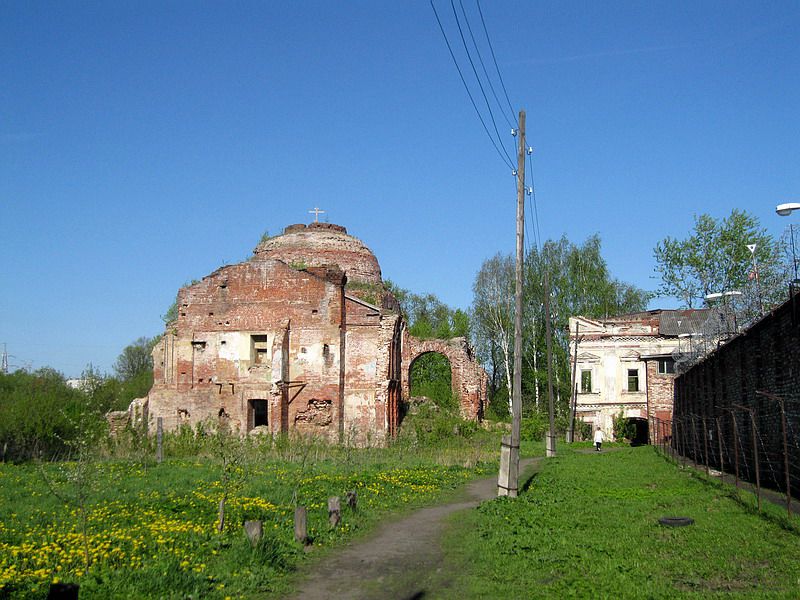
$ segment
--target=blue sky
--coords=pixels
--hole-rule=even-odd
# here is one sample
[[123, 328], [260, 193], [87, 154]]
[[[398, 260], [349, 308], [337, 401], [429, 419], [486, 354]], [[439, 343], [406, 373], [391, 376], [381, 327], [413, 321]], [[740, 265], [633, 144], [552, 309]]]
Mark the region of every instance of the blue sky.
[[[514, 249], [515, 179], [492, 147], [469, 102], [427, 1], [367, 2], [5, 2], [0, 5], [0, 343], [6, 342], [13, 366], [51, 366], [75, 376], [90, 362], [108, 372], [121, 349], [139, 336], [160, 334], [163, 315], [181, 284], [248, 256], [263, 232], [312, 219], [307, 211], [316, 206], [374, 249], [386, 278], [417, 292], [433, 292], [453, 306], [469, 307], [473, 279], [484, 258]], [[534, 166], [540, 231], [544, 238], [601, 236], [608, 264], [616, 278], [654, 290], [652, 247], [664, 236], [685, 236], [698, 213], [724, 217], [735, 207], [754, 213], [775, 236], [790, 222], [774, 214], [776, 203], [800, 200], [800, 5], [796, 2], [483, 2], [481, 6], [514, 109], [525, 108]], [[451, 42], [460, 45], [448, 0], [435, 0]], [[473, 0], [463, 0], [477, 36], [482, 31]], [[497, 108], [499, 130], [511, 153], [513, 141]], [[674, 300], [660, 299], [653, 306], [674, 306]]]

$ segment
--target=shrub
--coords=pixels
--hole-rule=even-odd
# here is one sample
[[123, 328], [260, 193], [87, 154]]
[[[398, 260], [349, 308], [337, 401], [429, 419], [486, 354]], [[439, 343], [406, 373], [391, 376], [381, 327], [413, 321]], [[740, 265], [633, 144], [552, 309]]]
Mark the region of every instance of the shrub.
[[623, 411], [621, 411], [613, 418], [613, 432], [615, 441], [631, 440], [635, 437], [636, 431], [635, 424], [629, 419], [625, 417]]

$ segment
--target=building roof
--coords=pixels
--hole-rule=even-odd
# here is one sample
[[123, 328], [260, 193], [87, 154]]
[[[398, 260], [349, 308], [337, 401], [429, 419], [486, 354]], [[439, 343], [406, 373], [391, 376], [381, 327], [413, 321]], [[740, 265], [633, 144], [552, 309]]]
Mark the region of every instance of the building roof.
[[701, 332], [709, 315], [709, 309], [689, 309], [685, 310], [665, 310], [661, 312], [659, 323], [659, 334], [665, 336], [677, 336], [681, 334], [687, 334]]
[[593, 324], [605, 332], [600, 335], [618, 336], [623, 335], [656, 335], [666, 337], [677, 337], [678, 335], [702, 332], [709, 315], [709, 309], [686, 309], [682, 310], [656, 309], [610, 317], [603, 319], [589, 319], [585, 317], [577, 317]]
[[284, 230], [283, 234], [263, 240], [254, 250], [254, 259], [278, 259], [290, 265], [317, 266], [337, 265], [346, 273], [348, 280], [370, 284], [382, 284], [381, 270], [377, 259], [370, 249], [359, 239], [347, 234], [346, 228], [339, 225], [315, 222], [307, 225], [302, 224], [290, 225]]

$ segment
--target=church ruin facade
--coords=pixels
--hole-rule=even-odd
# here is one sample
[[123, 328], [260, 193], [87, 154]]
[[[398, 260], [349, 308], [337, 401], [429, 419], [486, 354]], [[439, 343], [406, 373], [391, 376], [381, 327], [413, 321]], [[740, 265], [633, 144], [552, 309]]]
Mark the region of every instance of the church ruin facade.
[[148, 422], [161, 418], [165, 430], [210, 421], [223, 424], [243, 434], [255, 430], [274, 434], [294, 432], [359, 443], [382, 442], [396, 434], [402, 417], [403, 399], [408, 396], [410, 365], [421, 355], [432, 351], [446, 355], [451, 365], [453, 391], [459, 396], [462, 417], [480, 419], [487, 400], [487, 377], [464, 340], [417, 340], [410, 336], [398, 303], [383, 283], [379, 263], [367, 246], [338, 225], [323, 223], [288, 226], [282, 235], [261, 241], [248, 261], [223, 267], [177, 293], [177, 318], [153, 350], [154, 384], [145, 402]]

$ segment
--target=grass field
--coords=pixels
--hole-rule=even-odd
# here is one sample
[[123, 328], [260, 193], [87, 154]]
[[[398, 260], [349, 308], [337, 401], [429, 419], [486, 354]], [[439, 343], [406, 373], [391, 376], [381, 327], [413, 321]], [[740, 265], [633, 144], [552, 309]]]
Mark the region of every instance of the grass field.
[[[546, 460], [526, 491], [518, 499], [499, 499], [482, 504], [478, 510], [458, 516], [447, 536], [448, 571], [460, 574], [443, 594], [453, 598], [640, 598], [715, 597], [800, 598], [800, 536], [796, 527], [787, 523], [784, 509], [769, 505], [766, 517], [754, 512], [751, 498], [736, 500], [730, 487], [722, 487], [675, 465], [657, 454], [652, 447], [618, 448], [598, 454], [588, 450], [559, 446], [559, 457]], [[694, 526], [671, 528], [658, 525], [662, 516], [686, 516], [695, 519]]]
[[[293, 540], [293, 516], [295, 504], [307, 506], [309, 531], [315, 548], [333, 547], [368, 529], [383, 514], [433, 502], [470, 479], [495, 468], [482, 461], [496, 455], [500, 443], [483, 435], [471, 440], [455, 440], [453, 445], [434, 449], [403, 446], [360, 450], [319, 444], [288, 443], [279, 448], [269, 441], [261, 447], [247, 444], [225, 480], [220, 460], [198, 448], [195, 458], [171, 459], [159, 465], [117, 460], [96, 462], [88, 466], [91, 473], [78, 478], [79, 466], [74, 463], [47, 464], [42, 466], [0, 464], [0, 598], [43, 598], [51, 581], [80, 583], [80, 598], [244, 598], [277, 595], [287, 589], [289, 574], [309, 555]], [[327, 497], [344, 495], [350, 489], [358, 492], [357, 512], [344, 507], [342, 524], [335, 530], [328, 529]], [[265, 537], [256, 549], [251, 548], [240, 525], [249, 518], [264, 521]], [[226, 528], [221, 534], [216, 531], [218, 504], [225, 488], [228, 492]], [[57, 496], [74, 498], [66, 504]], [[82, 492], [84, 502], [74, 501]]]

